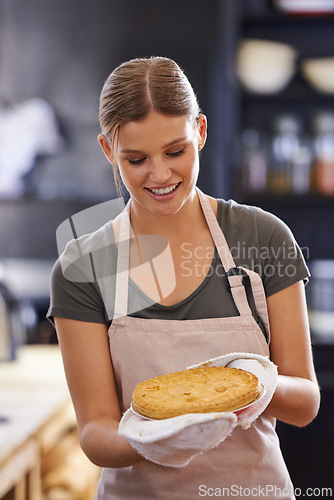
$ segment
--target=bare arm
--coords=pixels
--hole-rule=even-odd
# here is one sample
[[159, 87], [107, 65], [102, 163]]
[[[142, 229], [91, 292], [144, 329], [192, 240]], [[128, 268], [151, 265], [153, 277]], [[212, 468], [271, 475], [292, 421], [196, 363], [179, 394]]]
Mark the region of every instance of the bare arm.
[[311, 343], [304, 287], [303, 282], [301, 281], [267, 298], [268, 311], [271, 329], [271, 359], [278, 367], [278, 385], [267, 412], [281, 421], [301, 427], [307, 425], [316, 417], [320, 402], [320, 394], [313, 363]]
[[120, 437], [117, 432], [121, 415], [117, 397], [116, 387], [109, 350], [107, 327], [101, 324], [84, 322], [61, 318], [55, 318], [56, 328], [63, 359], [67, 381], [75, 409], [77, 420], [81, 445], [88, 458], [98, 466], [115, 468], [128, 466], [145, 459], [138, 455], [124, 438]]

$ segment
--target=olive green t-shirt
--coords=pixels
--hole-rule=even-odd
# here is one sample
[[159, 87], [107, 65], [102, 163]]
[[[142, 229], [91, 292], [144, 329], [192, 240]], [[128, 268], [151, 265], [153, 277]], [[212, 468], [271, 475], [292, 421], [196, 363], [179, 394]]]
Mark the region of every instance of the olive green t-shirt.
[[[259, 208], [240, 204], [232, 200], [218, 200], [217, 220], [224, 233], [236, 266], [242, 266], [255, 271], [261, 276], [266, 296], [272, 295], [301, 280], [308, 281], [309, 273], [302, 251], [296, 242], [289, 228], [277, 217]], [[115, 291], [111, 277], [116, 275], [117, 248], [114, 243], [111, 222], [92, 233], [69, 242], [62, 257], [68, 257], [79, 244], [85, 253], [73, 263], [75, 271], [69, 274], [64, 271], [59, 258], [53, 269], [51, 283], [51, 301], [47, 316], [51, 322], [55, 316], [82, 321], [105, 324], [109, 327], [112, 322]], [[129, 282], [129, 315], [142, 318], [153, 318], [167, 320], [188, 320], [235, 316], [239, 314], [232, 297], [225, 272], [216, 250], [209, 270], [198, 288], [185, 299], [173, 306], [165, 306], [152, 302], [137, 286], [130, 278]], [[255, 319], [264, 330], [257, 315], [248, 278], [244, 282], [250, 306]], [[185, 241], [181, 249], [184, 257], [184, 273], [191, 272], [187, 264], [187, 256], [190, 250]], [[103, 285], [109, 276], [107, 294]], [[96, 248], [91, 253], [89, 248]]]

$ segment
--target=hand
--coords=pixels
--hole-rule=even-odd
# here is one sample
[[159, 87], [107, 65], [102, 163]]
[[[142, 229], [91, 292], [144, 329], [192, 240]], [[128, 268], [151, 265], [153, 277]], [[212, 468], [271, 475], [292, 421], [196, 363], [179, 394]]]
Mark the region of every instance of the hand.
[[118, 433], [125, 438], [136, 451], [147, 459], [159, 465], [174, 467], [185, 467], [196, 456], [220, 444], [233, 430], [237, 423], [237, 417], [233, 412], [219, 413], [189, 414], [162, 420], [150, 420], [139, 417], [130, 409], [125, 412], [121, 420]]

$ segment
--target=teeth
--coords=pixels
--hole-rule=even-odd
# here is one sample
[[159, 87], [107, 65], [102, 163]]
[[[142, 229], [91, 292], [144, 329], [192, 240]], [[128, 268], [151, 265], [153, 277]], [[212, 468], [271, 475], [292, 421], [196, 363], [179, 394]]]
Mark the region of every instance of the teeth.
[[150, 191], [157, 195], [162, 195], [167, 194], [175, 190], [178, 185], [178, 182], [177, 184], [173, 184], [175, 185], [162, 189], [164, 188], [156, 189], [150, 189]]

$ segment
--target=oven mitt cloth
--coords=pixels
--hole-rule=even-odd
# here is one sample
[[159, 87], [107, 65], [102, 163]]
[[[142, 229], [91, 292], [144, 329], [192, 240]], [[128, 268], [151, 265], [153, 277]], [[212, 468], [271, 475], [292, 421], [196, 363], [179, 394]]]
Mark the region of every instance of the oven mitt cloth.
[[233, 353], [211, 359], [197, 365], [191, 365], [188, 369], [203, 365], [210, 366], [226, 366], [244, 369], [255, 374], [265, 388], [265, 394], [257, 403], [243, 410], [235, 412], [219, 412], [181, 415], [176, 417], [159, 420], [151, 420], [140, 417], [130, 409], [125, 412], [120, 422], [118, 431], [119, 435], [123, 436], [136, 451], [147, 459], [159, 465], [174, 467], [184, 467], [196, 456], [209, 450], [223, 442], [232, 432], [237, 425], [248, 428], [251, 424], [264, 410], [269, 403], [275, 390], [277, 381], [277, 368], [267, 357], [259, 355], [246, 353]]
[[120, 423], [118, 433], [125, 438], [136, 451], [147, 459], [159, 465], [174, 467], [184, 467], [196, 456], [220, 444], [232, 431], [237, 423], [237, 417], [233, 412], [217, 413], [187, 414], [161, 420], [150, 420], [142, 418], [133, 412], [131, 408], [124, 413]]
[[277, 376], [278, 378], [277, 366], [265, 356], [251, 353], [241, 353], [235, 352], [214, 358], [199, 364], [190, 366], [187, 368], [195, 368], [199, 366], [225, 366], [243, 369], [252, 373], [257, 376], [265, 391], [263, 397], [259, 399], [259, 401], [245, 409], [237, 412], [238, 418], [238, 425], [244, 428], [248, 428], [251, 424], [266, 408], [270, 402], [277, 386]]

